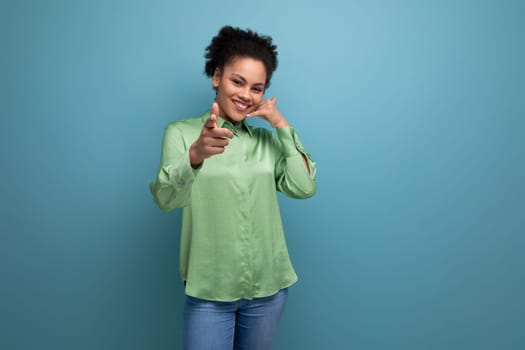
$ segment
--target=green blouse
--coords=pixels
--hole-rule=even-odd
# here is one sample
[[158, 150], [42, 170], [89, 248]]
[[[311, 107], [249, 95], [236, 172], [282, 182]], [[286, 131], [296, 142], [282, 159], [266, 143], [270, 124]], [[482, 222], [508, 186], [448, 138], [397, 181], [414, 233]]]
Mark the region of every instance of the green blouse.
[[[202, 299], [218, 301], [232, 301], [272, 295], [281, 289], [290, 286], [298, 280], [291, 264], [285, 241], [276, 190], [294, 198], [308, 198], [316, 192], [315, 172], [317, 167], [309, 154], [305, 151], [293, 128], [289, 126], [277, 129], [278, 140], [266, 128], [253, 128], [244, 121], [235, 125], [219, 117], [217, 126], [228, 128], [235, 134], [223, 153], [206, 159], [200, 168], [194, 169], [190, 166], [189, 147], [199, 137], [202, 127], [211, 112], [207, 111], [201, 117], [173, 122], [166, 127], [163, 139], [160, 165], [157, 177], [150, 185], [150, 190], [158, 206], [166, 212], [182, 207], [182, 220], [180, 254], [180, 271], [182, 279], [186, 282], [186, 294]], [[310, 171], [306, 170], [302, 154], [306, 158]]]

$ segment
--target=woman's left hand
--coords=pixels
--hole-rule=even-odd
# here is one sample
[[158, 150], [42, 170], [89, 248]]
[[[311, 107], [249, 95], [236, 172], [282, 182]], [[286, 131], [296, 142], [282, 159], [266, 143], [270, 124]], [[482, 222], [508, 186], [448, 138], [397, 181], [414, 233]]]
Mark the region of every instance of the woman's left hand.
[[262, 101], [256, 109], [256, 110], [248, 114], [247, 117], [251, 117], [258, 116], [264, 119], [270, 123], [273, 128], [278, 128], [290, 125], [289, 124], [284, 117], [276, 107], [276, 97]]

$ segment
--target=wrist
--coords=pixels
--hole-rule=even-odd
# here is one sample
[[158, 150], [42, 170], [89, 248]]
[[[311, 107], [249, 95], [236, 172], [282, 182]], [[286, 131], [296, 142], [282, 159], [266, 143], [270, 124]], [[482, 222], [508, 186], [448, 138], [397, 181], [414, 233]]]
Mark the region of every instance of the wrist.
[[204, 160], [204, 158], [199, 156], [198, 153], [195, 148], [195, 144], [192, 144], [190, 147], [189, 152], [190, 164], [193, 169], [195, 169], [199, 168], [202, 164]]
[[280, 128], [284, 127], [289, 126], [289, 124], [284, 118], [280, 120], [272, 125], [272, 127], [276, 128]]

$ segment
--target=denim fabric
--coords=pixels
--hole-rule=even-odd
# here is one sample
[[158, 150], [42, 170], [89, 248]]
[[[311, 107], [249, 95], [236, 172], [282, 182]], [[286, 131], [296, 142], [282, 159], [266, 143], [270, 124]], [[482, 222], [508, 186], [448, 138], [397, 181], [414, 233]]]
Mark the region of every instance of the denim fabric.
[[232, 302], [225, 302], [209, 301], [187, 296], [184, 309], [184, 329], [183, 336], [184, 350], [267, 350], [271, 349], [276, 330], [287, 300], [288, 289], [282, 289], [276, 294], [271, 296], [249, 300], [243, 299]]

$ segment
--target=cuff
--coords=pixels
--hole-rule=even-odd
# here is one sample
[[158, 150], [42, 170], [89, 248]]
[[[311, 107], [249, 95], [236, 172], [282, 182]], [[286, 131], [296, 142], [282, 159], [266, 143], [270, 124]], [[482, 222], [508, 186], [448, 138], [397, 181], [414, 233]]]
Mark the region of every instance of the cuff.
[[172, 183], [175, 188], [181, 189], [193, 183], [195, 178], [199, 172], [201, 168], [193, 169], [191, 166], [189, 155], [189, 150], [186, 150], [179, 159], [180, 163], [173, 166], [162, 167], [165, 173], [166, 173], [168, 182]]

